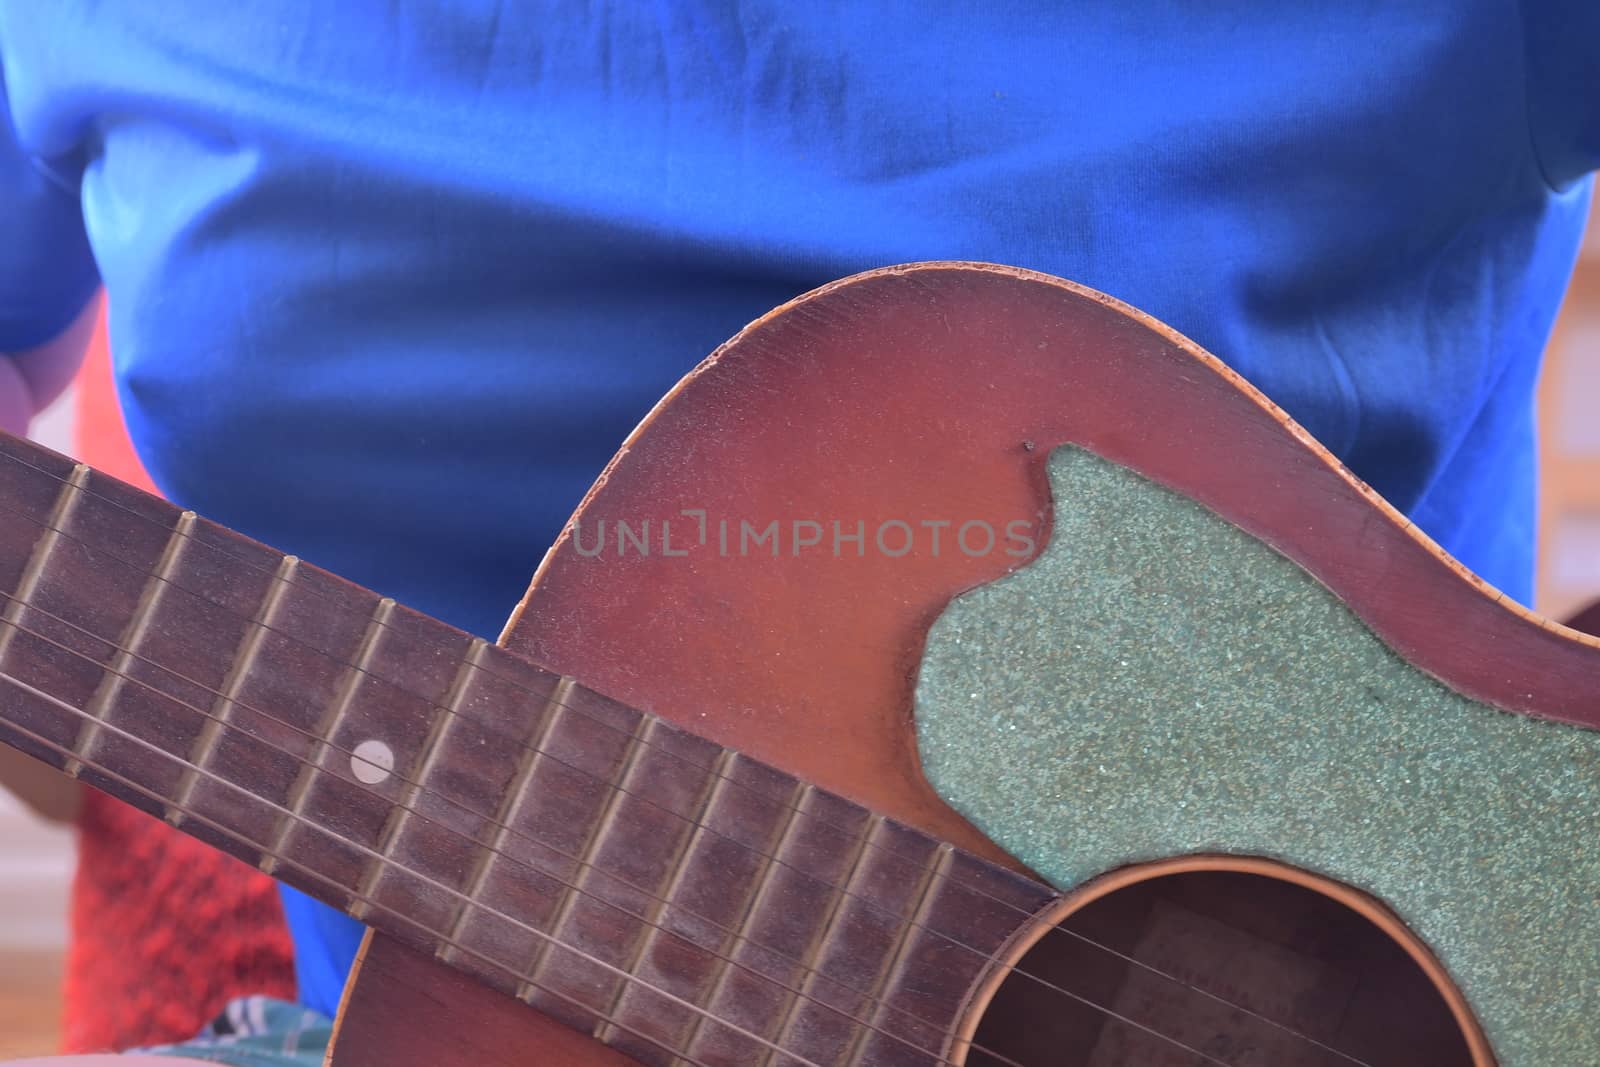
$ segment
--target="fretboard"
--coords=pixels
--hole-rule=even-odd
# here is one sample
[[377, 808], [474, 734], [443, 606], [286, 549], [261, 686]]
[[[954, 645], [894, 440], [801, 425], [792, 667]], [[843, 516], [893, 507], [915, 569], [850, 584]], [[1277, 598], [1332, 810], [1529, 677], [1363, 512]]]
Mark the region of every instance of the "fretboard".
[[751, 759], [545, 671], [484, 642], [31, 444], [4, 437], [0, 458], [0, 738], [650, 1064], [937, 1064], [948, 1054], [951, 1021], [1005, 939], [1050, 897], [1047, 890]]

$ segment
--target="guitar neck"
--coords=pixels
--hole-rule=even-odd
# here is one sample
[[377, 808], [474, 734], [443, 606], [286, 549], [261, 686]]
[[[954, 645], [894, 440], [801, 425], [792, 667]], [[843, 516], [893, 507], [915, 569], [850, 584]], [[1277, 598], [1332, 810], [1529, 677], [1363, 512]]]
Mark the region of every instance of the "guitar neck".
[[[25, 441], [0, 442], [0, 739], [621, 1048], [692, 1056], [709, 1046], [772, 1055], [791, 1031], [831, 1027], [858, 1052], [896, 1027], [882, 1015], [905, 981], [906, 960], [947, 948], [956, 929], [969, 944], [976, 915], [995, 944], [1050, 897], [1045, 889], [772, 768], [560, 678], [484, 642]], [[963, 997], [989, 963], [980, 953], [945, 970], [949, 998]], [[802, 991], [841, 968], [853, 976], [830, 1008]]]

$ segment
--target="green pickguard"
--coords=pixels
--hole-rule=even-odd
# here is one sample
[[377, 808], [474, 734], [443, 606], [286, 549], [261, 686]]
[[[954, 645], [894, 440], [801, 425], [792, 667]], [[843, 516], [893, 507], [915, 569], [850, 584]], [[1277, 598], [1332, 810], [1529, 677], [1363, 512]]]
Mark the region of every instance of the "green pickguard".
[[1510, 715], [1458, 695], [1399, 658], [1332, 594], [1290, 561], [1195, 503], [1084, 451], [1066, 446], [1049, 460], [1056, 511], [1052, 540], [1040, 558], [1019, 573], [956, 599], [932, 629], [917, 689], [918, 746], [936, 790], [1000, 844], [1064, 889], [1126, 863], [1201, 852], [1270, 856], [1363, 889], [1388, 903], [1443, 960], [1477, 1013], [1503, 1067], [1579, 1067], [1600, 1057], [1600, 733]]

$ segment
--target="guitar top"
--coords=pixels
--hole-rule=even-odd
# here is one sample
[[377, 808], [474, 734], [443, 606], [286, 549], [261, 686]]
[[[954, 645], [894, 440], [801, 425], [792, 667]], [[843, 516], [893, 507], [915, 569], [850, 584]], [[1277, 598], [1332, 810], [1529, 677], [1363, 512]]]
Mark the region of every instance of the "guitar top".
[[752, 325], [689, 375], [628, 440], [548, 556], [498, 646], [489, 645], [19, 440], [0, 445], [0, 738], [356, 915], [375, 929], [341, 1015], [332, 1065], [455, 1064], [919, 1064], [1588, 1064], [1600, 1048], [1600, 963], [1592, 955], [1600, 854], [1587, 831], [1600, 804], [1600, 643], [1525, 612], [1465, 572], [1215, 358], [1130, 308], [1061, 280], [983, 264], [928, 264], [863, 274], [809, 294]]

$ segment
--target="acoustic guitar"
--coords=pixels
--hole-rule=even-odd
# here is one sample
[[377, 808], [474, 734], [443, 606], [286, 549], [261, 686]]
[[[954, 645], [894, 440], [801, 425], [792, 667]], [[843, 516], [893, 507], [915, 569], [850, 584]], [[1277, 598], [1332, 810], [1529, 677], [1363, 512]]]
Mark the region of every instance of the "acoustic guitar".
[[1077, 1065], [1577, 1067], [1600, 1062], [1600, 642], [1523, 611], [1450, 559], [1249, 385], [1183, 337], [1110, 298], [1054, 278], [989, 265], [938, 263], [877, 270], [816, 290], [754, 323], [692, 371], [628, 439], [546, 558], [498, 644], [490, 645], [18, 439], [0, 444], [0, 738], [354, 915], [372, 928], [340, 1015], [332, 1067]]

